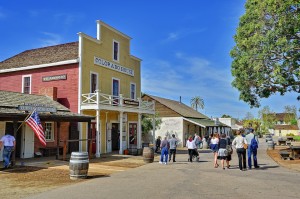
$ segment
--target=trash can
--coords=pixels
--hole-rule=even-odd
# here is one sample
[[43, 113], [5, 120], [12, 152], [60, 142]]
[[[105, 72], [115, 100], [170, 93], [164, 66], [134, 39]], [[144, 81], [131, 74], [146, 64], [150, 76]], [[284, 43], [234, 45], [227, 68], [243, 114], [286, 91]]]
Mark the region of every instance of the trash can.
[[71, 155], [69, 166], [70, 175], [70, 179], [74, 180], [79, 179], [87, 178], [88, 171], [89, 165], [89, 159], [88, 152], [72, 152]]
[[275, 144], [273, 140], [269, 140], [268, 143], [268, 150], [274, 150], [274, 148]]
[[154, 149], [149, 147], [144, 147], [143, 150], [143, 159], [145, 163], [152, 163], [154, 160]]

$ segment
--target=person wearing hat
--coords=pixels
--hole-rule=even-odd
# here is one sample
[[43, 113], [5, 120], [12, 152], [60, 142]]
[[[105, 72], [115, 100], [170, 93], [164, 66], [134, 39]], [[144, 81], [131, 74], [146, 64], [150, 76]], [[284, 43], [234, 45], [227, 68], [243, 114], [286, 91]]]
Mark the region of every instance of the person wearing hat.
[[4, 168], [8, 168], [12, 165], [11, 164], [10, 160], [12, 151], [14, 151], [16, 144], [15, 138], [9, 133], [5, 133], [7, 134], [3, 136], [0, 141], [0, 149], [1, 151], [3, 145], [3, 152]]

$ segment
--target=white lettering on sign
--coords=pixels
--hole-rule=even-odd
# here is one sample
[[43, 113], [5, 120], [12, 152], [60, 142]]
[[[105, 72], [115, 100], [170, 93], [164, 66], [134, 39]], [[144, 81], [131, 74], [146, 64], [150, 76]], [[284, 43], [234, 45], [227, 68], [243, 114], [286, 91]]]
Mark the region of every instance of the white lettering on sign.
[[94, 57], [94, 64], [108, 68], [131, 76], [134, 76], [134, 71], [135, 70], [131, 69], [125, 67], [111, 62], [103, 59], [102, 58]]

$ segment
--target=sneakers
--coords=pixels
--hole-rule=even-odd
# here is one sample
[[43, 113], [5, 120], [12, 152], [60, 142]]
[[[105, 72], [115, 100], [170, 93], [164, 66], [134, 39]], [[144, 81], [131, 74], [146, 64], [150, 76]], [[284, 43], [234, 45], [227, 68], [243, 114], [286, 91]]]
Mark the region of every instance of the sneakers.
[[167, 162], [164, 162], [165, 165], [167, 165]]
[[255, 166], [256, 169], [260, 168], [260, 166]]
[[160, 162], [159, 160], [159, 164], [162, 164], [161, 160]]

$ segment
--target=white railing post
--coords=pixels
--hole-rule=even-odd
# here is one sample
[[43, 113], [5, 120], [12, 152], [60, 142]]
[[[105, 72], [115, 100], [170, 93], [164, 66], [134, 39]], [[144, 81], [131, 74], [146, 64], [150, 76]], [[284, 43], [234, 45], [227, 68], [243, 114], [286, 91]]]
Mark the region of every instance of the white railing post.
[[101, 143], [100, 125], [100, 95], [99, 90], [94, 91], [96, 92], [96, 101], [97, 105], [96, 116], [96, 157], [100, 157]]
[[123, 95], [121, 93], [119, 96], [119, 106], [123, 107]]

